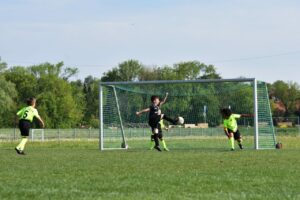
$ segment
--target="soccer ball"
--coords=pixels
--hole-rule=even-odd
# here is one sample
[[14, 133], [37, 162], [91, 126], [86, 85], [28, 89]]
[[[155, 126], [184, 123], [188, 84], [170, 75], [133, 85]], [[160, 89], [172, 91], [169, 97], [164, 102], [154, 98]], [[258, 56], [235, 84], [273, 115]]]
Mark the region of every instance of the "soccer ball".
[[182, 117], [178, 117], [178, 123], [179, 125], [183, 125], [184, 123], [184, 118]]
[[281, 144], [280, 142], [276, 144], [276, 149], [282, 149], [282, 142]]

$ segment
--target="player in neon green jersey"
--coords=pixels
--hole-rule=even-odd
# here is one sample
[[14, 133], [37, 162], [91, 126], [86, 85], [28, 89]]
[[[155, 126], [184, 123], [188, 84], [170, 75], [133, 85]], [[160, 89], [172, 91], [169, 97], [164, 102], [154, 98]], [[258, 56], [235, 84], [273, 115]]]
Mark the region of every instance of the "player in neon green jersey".
[[248, 117], [252, 115], [244, 114], [232, 114], [231, 110], [228, 108], [223, 108], [222, 110], [221, 108], [221, 113], [224, 120], [224, 129], [225, 133], [227, 136], [228, 137], [232, 152], [235, 149], [234, 144], [234, 140], [236, 140], [237, 141], [240, 148], [241, 149], [243, 149], [242, 141], [242, 137], [238, 129], [237, 120], [235, 119], [238, 119], [242, 117]]
[[34, 117], [37, 118], [40, 123], [42, 128], [44, 128], [44, 123], [40, 116], [39, 115], [37, 109], [35, 109], [36, 103], [36, 99], [34, 98], [30, 98], [28, 99], [27, 100], [27, 104], [28, 106], [23, 108], [17, 112], [17, 115], [19, 119], [19, 128], [21, 133], [22, 139], [18, 146], [15, 149], [17, 153], [21, 155], [25, 155], [24, 151], [26, 143], [27, 143], [30, 129], [31, 125], [32, 122]]

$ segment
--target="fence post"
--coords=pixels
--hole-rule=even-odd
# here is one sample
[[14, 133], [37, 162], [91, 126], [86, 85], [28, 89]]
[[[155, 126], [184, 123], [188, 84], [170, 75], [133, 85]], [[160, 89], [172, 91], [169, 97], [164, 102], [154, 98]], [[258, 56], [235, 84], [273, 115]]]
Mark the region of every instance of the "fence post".
[[58, 135], [58, 141], [60, 141], [60, 129], [58, 127], [58, 133], [57, 131]]
[[13, 140], [16, 140], [16, 128], [14, 128], [14, 131]]
[[73, 131], [73, 136], [75, 140], [76, 138], [76, 128], [74, 128]]
[[298, 115], [298, 124], [297, 124], [299, 136], [300, 136], [300, 117]]

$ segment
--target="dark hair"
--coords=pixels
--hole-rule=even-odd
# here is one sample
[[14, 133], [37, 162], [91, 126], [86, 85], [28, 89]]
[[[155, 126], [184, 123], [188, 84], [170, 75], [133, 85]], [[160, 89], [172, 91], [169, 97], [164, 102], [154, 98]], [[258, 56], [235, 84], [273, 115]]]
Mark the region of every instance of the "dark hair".
[[227, 108], [224, 108], [220, 109], [221, 114], [227, 117], [229, 117], [232, 113], [231, 109]]
[[159, 99], [159, 97], [154, 95], [152, 96], [151, 97], [151, 102], [154, 102], [155, 99]]
[[32, 106], [34, 103], [35, 101], [36, 103], [36, 99], [33, 97], [31, 97], [26, 100], [28, 106]]

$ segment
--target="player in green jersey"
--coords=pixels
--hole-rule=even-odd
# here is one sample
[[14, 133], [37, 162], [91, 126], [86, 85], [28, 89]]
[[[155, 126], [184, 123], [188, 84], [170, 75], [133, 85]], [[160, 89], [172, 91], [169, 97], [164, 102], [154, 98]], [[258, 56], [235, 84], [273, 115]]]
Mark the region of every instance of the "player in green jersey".
[[37, 109], [35, 109], [36, 103], [36, 99], [34, 98], [31, 98], [27, 99], [27, 104], [28, 106], [23, 108], [17, 112], [17, 115], [19, 119], [19, 128], [21, 133], [22, 139], [18, 146], [15, 149], [17, 153], [21, 155], [25, 155], [24, 150], [26, 144], [28, 140], [29, 133], [31, 125], [32, 122], [34, 117], [39, 121], [42, 128], [44, 128], [44, 123], [40, 116], [39, 115]]
[[242, 117], [248, 117], [252, 115], [244, 114], [233, 114], [231, 110], [228, 108], [223, 108], [222, 110], [221, 108], [221, 113], [224, 120], [224, 130], [229, 140], [232, 152], [235, 149], [234, 144], [234, 140], [236, 140], [237, 141], [240, 148], [241, 149], [243, 149], [242, 141], [242, 137], [239, 131], [236, 118], [237, 119], [238, 119]]

